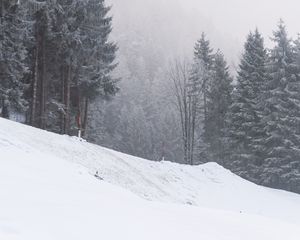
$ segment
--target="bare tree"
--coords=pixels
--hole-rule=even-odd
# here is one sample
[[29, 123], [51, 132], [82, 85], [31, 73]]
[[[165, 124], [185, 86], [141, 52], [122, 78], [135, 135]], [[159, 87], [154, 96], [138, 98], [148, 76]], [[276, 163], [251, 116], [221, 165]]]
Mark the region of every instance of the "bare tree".
[[182, 132], [182, 137], [184, 152], [184, 159], [186, 163], [193, 165], [194, 163], [195, 136], [196, 122], [198, 117], [200, 101], [201, 101], [201, 91], [203, 84], [201, 81], [202, 71], [203, 73], [202, 63], [196, 64], [192, 67], [187, 61], [180, 61], [176, 60], [170, 68], [168, 75], [171, 82], [172, 91], [172, 95], [176, 100], [174, 102], [177, 108], [180, 115], [181, 128]]

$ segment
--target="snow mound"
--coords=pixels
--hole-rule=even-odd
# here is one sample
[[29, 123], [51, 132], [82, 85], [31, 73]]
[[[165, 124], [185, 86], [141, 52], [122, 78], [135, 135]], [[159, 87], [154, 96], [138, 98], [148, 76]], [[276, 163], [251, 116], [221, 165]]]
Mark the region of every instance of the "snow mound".
[[[9, 121], [0, 118], [0, 239], [7, 240], [13, 239], [20, 240], [64, 240], [69, 239], [76, 240], [95, 239], [115, 240], [119, 239], [138, 240], [144, 239], [173, 240], [181, 239], [228, 240], [255, 240], [277, 239], [298, 240], [300, 235], [300, 195], [258, 186], [240, 178], [215, 163], [192, 167], [168, 162], [152, 162], [103, 148], [72, 137], [58, 135]], [[98, 171], [99, 179], [94, 176]]]

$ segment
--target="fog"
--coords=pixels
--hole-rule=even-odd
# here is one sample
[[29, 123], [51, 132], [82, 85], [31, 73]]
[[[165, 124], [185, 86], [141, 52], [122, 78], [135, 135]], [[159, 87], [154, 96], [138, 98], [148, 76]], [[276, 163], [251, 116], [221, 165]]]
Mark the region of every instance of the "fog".
[[181, 1], [181, 6], [190, 10], [194, 8], [197, 11], [211, 20], [218, 30], [230, 35], [235, 38], [243, 39], [245, 34], [247, 34], [248, 30], [257, 27], [264, 33], [266, 37], [271, 35], [275, 25], [281, 17], [287, 24], [291, 34], [295, 35], [300, 29], [298, 25], [299, 17], [299, 1], [293, 0], [281, 1], [283, 0], [254, 0], [250, 1], [236, 0], [228, 0], [224, 1], [212, 0], [206, 1], [200, 0], [190, 0], [191, 4], [184, 4], [185, 1]]
[[218, 0], [110, 0], [109, 3], [113, 6], [114, 26], [114, 35], [117, 40], [126, 33], [135, 32], [137, 36], [143, 36], [148, 38], [155, 43], [157, 48], [163, 49], [164, 58], [172, 58], [178, 55], [191, 56], [194, 42], [198, 39], [202, 31], [206, 32], [207, 36], [211, 41], [214, 48], [216, 49], [220, 48], [226, 56], [228, 61], [232, 66], [237, 63], [242, 49], [243, 43], [248, 32], [257, 27], [263, 33], [267, 45], [271, 44], [270, 37], [280, 18], [284, 20], [291, 36], [295, 36], [300, 29], [298, 13], [300, 4], [295, 0], [278, 1], [266, 0], [228, 0], [224, 1]]

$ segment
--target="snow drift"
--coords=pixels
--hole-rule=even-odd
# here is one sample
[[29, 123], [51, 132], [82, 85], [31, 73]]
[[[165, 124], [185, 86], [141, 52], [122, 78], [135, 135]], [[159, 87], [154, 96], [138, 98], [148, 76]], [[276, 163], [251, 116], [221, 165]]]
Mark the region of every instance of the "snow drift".
[[[72, 137], [58, 135], [9, 121], [0, 118], [0, 239], [7, 240], [13, 239], [20, 240], [61, 240], [112, 239], [145, 240], [152, 239], [175, 240], [179, 239], [228, 240], [260, 240], [273, 239], [298, 240], [300, 235], [300, 195], [258, 186], [240, 178], [214, 163], [194, 167], [165, 162], [153, 162], [123, 154], [88, 143]], [[96, 171], [104, 181], [94, 177]]]

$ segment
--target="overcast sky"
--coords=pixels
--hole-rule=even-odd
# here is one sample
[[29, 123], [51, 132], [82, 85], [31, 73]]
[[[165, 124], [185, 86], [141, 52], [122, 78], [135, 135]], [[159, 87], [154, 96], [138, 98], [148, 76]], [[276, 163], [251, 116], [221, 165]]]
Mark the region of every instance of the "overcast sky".
[[288, 28], [288, 31], [291, 36], [296, 36], [297, 32], [300, 32], [300, 0], [286, 0], [282, 1], [278, 0], [108, 0], [109, 4], [113, 4], [115, 35], [127, 35], [133, 29], [138, 31], [139, 33], [155, 40], [159, 46], [166, 50], [166, 56], [170, 53], [182, 53], [191, 55], [194, 43], [200, 36], [202, 31], [206, 32], [215, 49], [219, 48], [223, 51], [229, 62], [237, 62], [241, 54], [246, 35], [257, 27], [264, 35], [267, 45], [270, 45], [270, 37], [280, 18], [284, 20]]
[[271, 35], [274, 28], [280, 18], [282, 18], [286, 23], [290, 34], [295, 36], [300, 30], [300, 0], [179, 0], [182, 7], [191, 11], [198, 11], [209, 19], [211, 19], [214, 25], [218, 30], [231, 35], [235, 37], [243, 39], [250, 29], [257, 27], [263, 32], [266, 37]]

